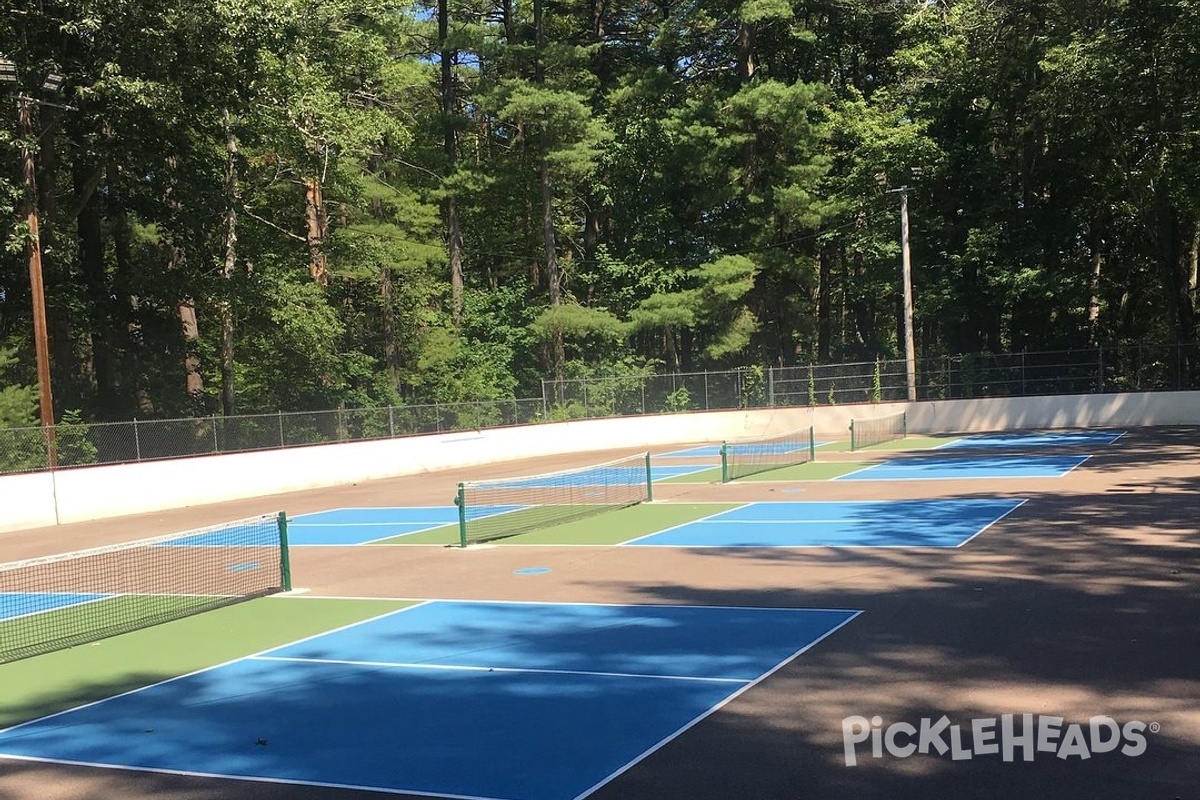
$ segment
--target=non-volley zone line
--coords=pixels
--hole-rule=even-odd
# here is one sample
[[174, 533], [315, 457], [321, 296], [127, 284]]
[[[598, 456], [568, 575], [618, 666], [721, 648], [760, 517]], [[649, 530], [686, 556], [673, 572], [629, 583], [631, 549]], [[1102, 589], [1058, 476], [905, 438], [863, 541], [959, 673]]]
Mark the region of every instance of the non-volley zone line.
[[717, 547], [960, 547], [1018, 508], [1026, 500], [1005, 498], [823, 502], [778, 502], [754, 503], [721, 512], [626, 542], [630, 546]]
[[1115, 442], [1126, 434], [1124, 430], [1092, 429], [1079, 430], [1039, 431], [976, 434], [963, 437], [939, 446], [934, 449], [1013, 448], [1063, 447], [1086, 446], [1106, 446]]
[[949, 480], [972, 479], [1049, 478], [1062, 477], [1086, 462], [1091, 456], [1043, 456], [1026, 454], [1021, 456], [955, 457], [930, 457], [922, 456], [888, 460], [835, 477], [835, 481], [866, 480]]
[[[699, 446], [653, 455], [653, 458], [665, 458], [669, 459], [678, 458], [714, 458], [719, 459], [722, 445], [717, 444]], [[787, 445], [770, 452], [781, 453], [795, 452], [807, 449], [807, 443], [801, 445], [797, 444]], [[813, 446], [818, 448], [827, 446], [834, 443], [830, 441], [816, 441]], [[737, 441], [729, 443], [733, 446], [737, 447]]]
[[112, 594], [79, 592], [47, 592], [43, 591], [11, 592], [0, 592], [0, 622], [6, 621], [62, 609], [93, 603], [110, 598]]
[[0, 756], [37, 761], [459, 798], [520, 798], [524, 800], [569, 800], [586, 796], [855, 618], [855, 610], [432, 601], [242, 659], [0, 731]]
[[[339, 508], [297, 516], [288, 521], [289, 545], [314, 546], [348, 545], [365, 544], [454, 526], [456, 530], [459, 521], [457, 506], [441, 506]], [[522, 510], [522, 505], [494, 505], [470, 509], [473, 517], [485, 517]]]

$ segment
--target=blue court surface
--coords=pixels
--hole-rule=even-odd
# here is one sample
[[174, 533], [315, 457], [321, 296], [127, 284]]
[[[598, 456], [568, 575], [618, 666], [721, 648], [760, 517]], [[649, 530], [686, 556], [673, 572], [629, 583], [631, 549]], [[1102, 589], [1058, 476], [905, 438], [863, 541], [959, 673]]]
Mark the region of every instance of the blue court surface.
[[0, 592], [0, 620], [6, 620], [96, 601], [104, 599], [110, 595], [87, 593]]
[[889, 460], [834, 478], [838, 481], [859, 480], [901, 480], [1037, 478], [1054, 478], [1061, 477], [1085, 462], [1091, 456], [1043, 456], [1025, 455], [1008, 457], [950, 458], [933, 458], [919, 457]]
[[719, 457], [721, 448], [721, 445], [705, 445], [659, 454], [655, 454], [653, 458], [690, 458]]
[[771, 502], [750, 504], [627, 542], [626, 546], [727, 547], [959, 547], [1021, 505], [1024, 499], [992, 499], [953, 499], [885, 501], [813, 502]]
[[855, 617], [859, 611], [712, 607], [585, 605], [433, 601], [247, 658], [0, 731], [0, 755], [21, 759], [461, 798], [508, 800], [570, 800], [587, 795]]
[[[361, 544], [458, 524], [458, 508], [451, 506], [342, 508], [296, 516], [288, 521], [289, 545], [350, 545]], [[518, 510], [521, 506], [482, 506], [469, 509], [470, 517], [477, 518]]]
[[[646, 477], [644, 468], [635, 467], [617, 469], [599, 467], [570, 473], [570, 482], [601, 487], [608, 485], [645, 485]], [[504, 480], [489, 481], [489, 485], [507, 488], [531, 488], [554, 487], [562, 484], [563, 476], [548, 474]], [[656, 481], [705, 471], [707, 467], [700, 465], [679, 465], [671, 466], [651, 465], [651, 480]]]
[[1071, 446], [1103, 446], [1111, 444], [1124, 435], [1126, 431], [1112, 430], [1074, 430], [1065, 431], [983, 434], [967, 436], [939, 446], [934, 449], [1008, 448]]
[[[719, 459], [722, 445], [705, 445], [691, 448], [654, 455], [653, 458], [701, 458], [710, 457]], [[807, 449], [807, 445], [798, 445], [794, 444], [787, 445], [785, 449], [774, 452], [794, 452]], [[813, 446], [819, 448], [832, 443], [816, 441]], [[752, 443], [743, 443], [741, 447], [752, 447]], [[739, 443], [733, 442], [731, 446], [737, 447]]]
[[289, 521], [288, 532], [290, 545], [355, 545], [428, 530], [458, 523], [458, 507], [450, 506], [371, 508], [341, 508], [297, 516]]

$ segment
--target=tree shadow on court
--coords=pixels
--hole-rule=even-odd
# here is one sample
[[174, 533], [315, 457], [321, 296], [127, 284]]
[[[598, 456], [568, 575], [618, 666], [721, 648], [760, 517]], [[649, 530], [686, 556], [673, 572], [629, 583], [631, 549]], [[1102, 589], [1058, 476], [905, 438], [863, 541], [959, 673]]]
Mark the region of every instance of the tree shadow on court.
[[[1194, 797], [1200, 772], [1200, 546], [1200, 478], [1168, 478], [1140, 491], [1037, 496], [961, 549], [694, 550], [695, 558], [727, 560], [739, 586], [726, 579], [664, 581], [630, 589], [646, 602], [863, 609], [863, 615], [673, 742], [594, 796], [598, 800], [650, 797], [727, 798], [1015, 798]], [[988, 754], [955, 761], [950, 754], [873, 757], [870, 742], [858, 745], [856, 766], [846, 766], [841, 721], [854, 715], [919, 726], [923, 717], [961, 725], [969, 748], [971, 721], [1009, 714], [1048, 715], [1086, 726], [1098, 714], [1162, 727], [1147, 736], [1145, 754], [1097, 753], [1086, 759], [1039, 751], [1032, 764]]]

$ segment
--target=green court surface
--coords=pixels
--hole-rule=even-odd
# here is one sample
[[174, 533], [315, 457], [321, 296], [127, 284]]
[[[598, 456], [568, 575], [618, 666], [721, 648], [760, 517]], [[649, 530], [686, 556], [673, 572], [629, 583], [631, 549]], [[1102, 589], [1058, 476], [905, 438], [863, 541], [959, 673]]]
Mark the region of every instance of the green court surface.
[[[829, 462], [815, 461], [766, 471], [736, 479], [733, 483], [783, 481], [818, 481], [829, 480], [862, 468], [868, 464], [864, 462], [847, 462], [841, 461]], [[664, 483], [721, 483], [721, 469], [715, 468], [703, 472], [680, 476], [662, 482]]]
[[829, 462], [816, 461], [758, 473], [736, 479], [733, 483], [793, 481], [826, 481], [859, 470], [868, 465], [868, 462], [851, 462], [847, 461]]
[[222, 663], [399, 609], [413, 603], [394, 600], [334, 599], [274, 596], [262, 598], [80, 646], [0, 665], [0, 728], [43, 716]]
[[[943, 437], [909, 436], [903, 439], [893, 440], [861, 448], [857, 452], [920, 450], [929, 449], [945, 445], [962, 437], [953, 436]], [[851, 452], [849, 440], [832, 442], [818, 450], [818, 460], [822, 451], [833, 452]]]
[[[612, 545], [734, 508], [738, 503], [644, 503], [498, 540], [494, 544], [507, 545], [536, 544], [571, 545]], [[390, 544], [459, 545], [459, 532], [457, 526], [445, 526], [437, 529], [375, 542], [365, 546]]]

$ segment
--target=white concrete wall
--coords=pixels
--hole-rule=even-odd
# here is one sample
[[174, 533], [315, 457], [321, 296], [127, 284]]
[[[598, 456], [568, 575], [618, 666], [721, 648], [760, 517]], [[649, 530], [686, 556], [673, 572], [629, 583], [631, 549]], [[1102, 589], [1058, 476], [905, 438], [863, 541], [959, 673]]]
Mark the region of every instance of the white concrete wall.
[[0, 476], [0, 532], [57, 524], [56, 495], [56, 480], [59, 473], [42, 472], [35, 473]]
[[909, 431], [930, 433], [1015, 430], [1040, 428], [1129, 427], [1200, 424], [1200, 391], [1049, 396], [921, 402], [912, 404], [908, 417]]
[[0, 531], [19, 529], [176, 508], [356, 482], [570, 452], [627, 448], [632, 453], [665, 444], [742, 437], [807, 425], [808, 408], [680, 414], [629, 418], [587, 420], [414, 437], [159, 461], [66, 469], [31, 475], [0, 476]]
[[52, 473], [0, 476], [0, 532], [190, 506], [546, 455], [598, 450], [628, 449], [631, 453], [681, 442], [710, 442], [814, 426], [819, 436], [845, 439], [851, 418], [884, 416], [907, 410], [910, 433], [929, 433], [1077, 427], [1200, 424], [1200, 392], [1151, 393], [963, 400], [729, 411], [576, 421], [365, 442], [60, 470]]

